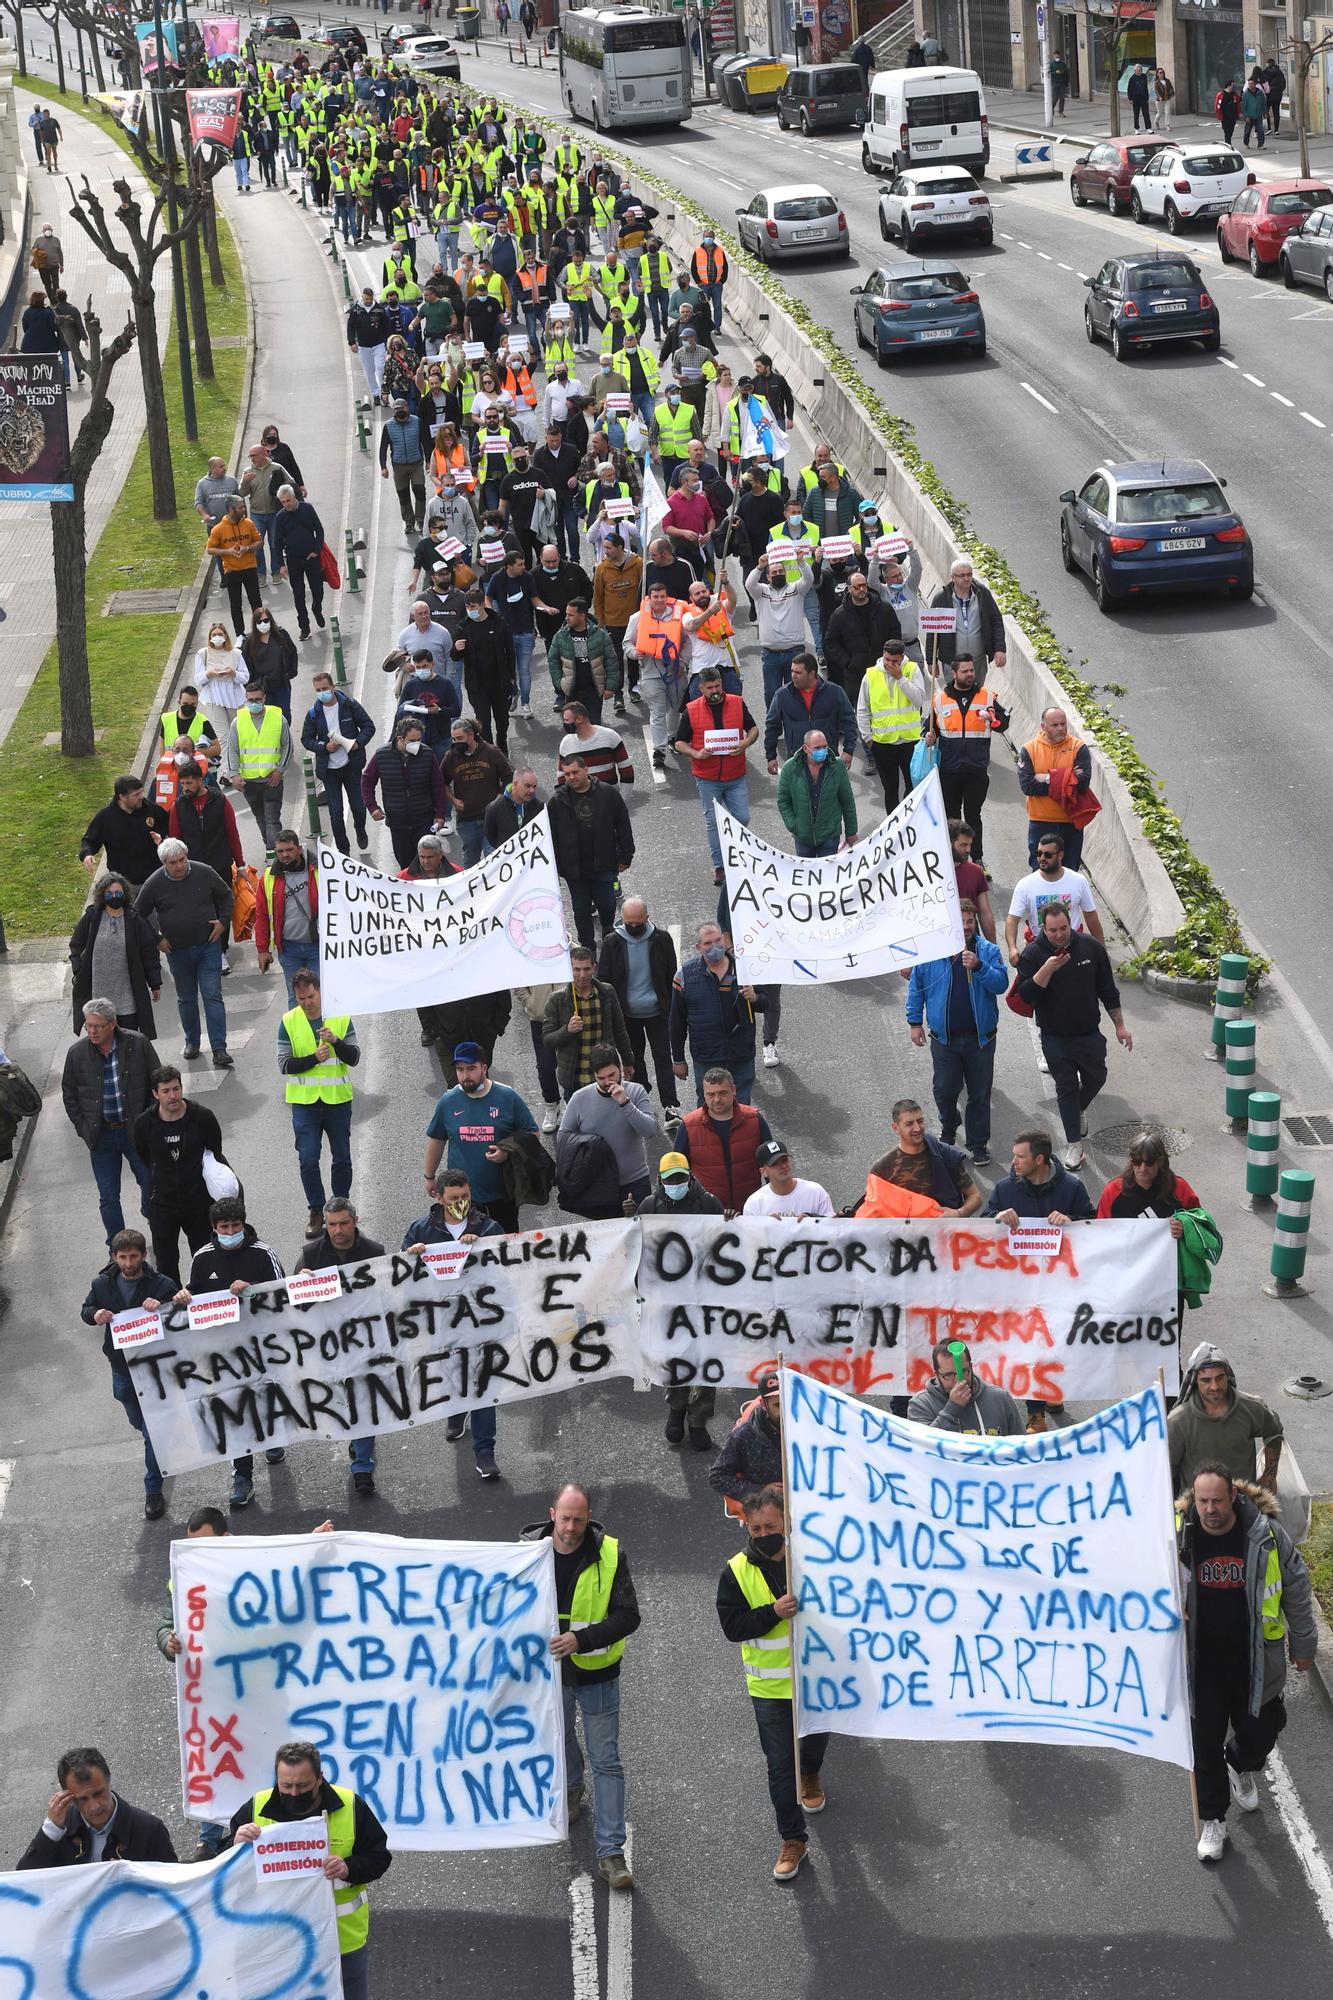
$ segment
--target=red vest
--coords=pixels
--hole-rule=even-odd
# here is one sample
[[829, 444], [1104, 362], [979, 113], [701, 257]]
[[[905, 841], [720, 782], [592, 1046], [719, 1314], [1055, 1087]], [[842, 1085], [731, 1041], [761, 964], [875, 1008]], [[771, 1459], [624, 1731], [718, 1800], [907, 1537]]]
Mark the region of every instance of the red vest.
[[[725, 730], [744, 734], [744, 703], [740, 696], [726, 692], [720, 711], [715, 713], [701, 695], [687, 704], [692, 744], [701, 749], [705, 747], [706, 732]], [[692, 761], [691, 768], [695, 778], [721, 782], [744, 776], [747, 768], [745, 751], [738, 750]]]
[[754, 1107], [736, 1102], [730, 1124], [730, 1162], [705, 1108], [701, 1107], [687, 1114], [682, 1125], [688, 1137], [690, 1163], [697, 1181], [729, 1211], [739, 1211], [750, 1194], [758, 1190], [762, 1180], [754, 1157], [760, 1141], [759, 1113]]

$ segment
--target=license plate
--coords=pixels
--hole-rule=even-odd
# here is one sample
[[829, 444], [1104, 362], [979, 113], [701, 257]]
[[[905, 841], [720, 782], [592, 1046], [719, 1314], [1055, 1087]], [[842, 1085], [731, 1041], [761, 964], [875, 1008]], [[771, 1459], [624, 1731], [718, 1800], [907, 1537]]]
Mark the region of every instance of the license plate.
[[1171, 312], [1182, 312], [1188, 309], [1187, 302], [1178, 301], [1155, 302], [1154, 311], [1158, 313]]
[[1224, 214], [1230, 211], [1230, 201], [1222, 201], [1205, 204], [1205, 212], [1215, 214]]
[[821, 234], [819, 230], [811, 228], [798, 228], [793, 231], [793, 240], [808, 240], [817, 238]]
[[954, 330], [950, 328], [942, 328], [940, 329], [930, 329], [922, 330], [919, 337], [923, 340], [934, 340], [954, 337]]
[[915, 152], [927, 152], [940, 149], [942, 141], [932, 141], [928, 142], [915, 141], [911, 149]]
[[1205, 549], [1207, 545], [1206, 538], [1184, 538], [1171, 540], [1161, 545], [1168, 552], [1196, 551]]
[[971, 218], [962, 212], [945, 213], [938, 213], [931, 219], [936, 222], [949, 223], [960, 223]]

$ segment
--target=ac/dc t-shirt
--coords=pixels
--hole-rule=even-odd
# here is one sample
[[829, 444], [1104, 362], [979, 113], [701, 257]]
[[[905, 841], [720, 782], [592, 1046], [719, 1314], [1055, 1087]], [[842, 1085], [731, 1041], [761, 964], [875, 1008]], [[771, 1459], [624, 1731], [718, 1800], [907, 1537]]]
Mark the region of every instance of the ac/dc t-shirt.
[[1196, 1589], [1196, 1652], [1200, 1657], [1245, 1655], [1248, 1649], [1248, 1615], [1245, 1591], [1245, 1531], [1239, 1517], [1224, 1534], [1208, 1534], [1196, 1521], [1194, 1539], [1194, 1562]]

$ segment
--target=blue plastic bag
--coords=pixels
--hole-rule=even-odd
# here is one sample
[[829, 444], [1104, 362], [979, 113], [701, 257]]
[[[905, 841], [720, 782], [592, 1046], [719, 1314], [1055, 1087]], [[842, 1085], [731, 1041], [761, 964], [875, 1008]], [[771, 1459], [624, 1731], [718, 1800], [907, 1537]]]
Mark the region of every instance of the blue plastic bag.
[[939, 759], [938, 745], [932, 745], [923, 735], [914, 747], [910, 765], [910, 777], [913, 788], [922, 783], [932, 769], [937, 766]]

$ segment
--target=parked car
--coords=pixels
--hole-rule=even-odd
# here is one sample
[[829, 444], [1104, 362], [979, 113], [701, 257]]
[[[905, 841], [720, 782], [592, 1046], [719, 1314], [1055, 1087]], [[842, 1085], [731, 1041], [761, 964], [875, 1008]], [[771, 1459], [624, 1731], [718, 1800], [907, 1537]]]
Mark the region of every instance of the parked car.
[[1312, 211], [1333, 203], [1333, 190], [1320, 181], [1295, 179], [1255, 185], [1242, 191], [1234, 200], [1228, 213], [1219, 220], [1217, 230], [1218, 251], [1224, 264], [1235, 258], [1246, 259], [1255, 278], [1277, 266], [1282, 244]]
[[1166, 342], [1199, 341], [1208, 352], [1220, 347], [1220, 315], [1196, 264], [1186, 255], [1162, 252], [1131, 255], [1109, 259], [1094, 276], [1085, 281], [1088, 293], [1083, 314], [1088, 341], [1108, 340], [1117, 361], [1124, 361], [1143, 347]]
[[859, 130], [866, 125], [869, 101], [865, 80], [858, 65], [850, 63], [828, 63], [793, 69], [788, 75], [776, 99], [778, 124], [784, 131], [794, 124], [808, 137], [812, 132], [850, 127]]
[[790, 184], [759, 191], [746, 208], [737, 208], [737, 235], [742, 247], [753, 252], [763, 263], [800, 255], [837, 253], [851, 255], [851, 246], [845, 215], [832, 195], [818, 184]]
[[1089, 203], [1103, 203], [1113, 216], [1129, 211], [1132, 177], [1152, 159], [1159, 147], [1156, 140], [1146, 143], [1133, 138], [1117, 137], [1097, 144], [1086, 154], [1076, 158], [1070, 171], [1069, 186], [1071, 200], [1076, 207]]
[[1139, 224], [1160, 215], [1169, 233], [1178, 233], [1188, 222], [1225, 215], [1238, 192], [1258, 179], [1240, 154], [1222, 145], [1178, 146], [1161, 147], [1132, 178], [1130, 206], [1134, 220]]
[[398, 61], [407, 68], [435, 75], [447, 76], [461, 81], [461, 64], [458, 52], [450, 41], [442, 35], [423, 34], [402, 38], [398, 53]]
[[858, 346], [874, 350], [880, 367], [890, 367], [912, 350], [939, 345], [983, 357], [986, 350], [986, 329], [978, 294], [954, 264], [944, 261], [898, 262], [871, 272], [863, 283], [851, 288], [854, 299], [854, 329]]
[[973, 235], [986, 244], [993, 242], [993, 216], [989, 198], [972, 175], [959, 167], [943, 165], [909, 169], [880, 191], [879, 214], [881, 236], [888, 242], [897, 234], [905, 251], [912, 252], [925, 237], [937, 230], [957, 237]]
[[334, 25], [308, 30], [305, 39], [337, 48], [344, 56], [349, 54], [365, 58], [368, 52], [365, 36], [358, 26], [352, 25]]
[[786, 63], [766, 55], [750, 53], [731, 55], [715, 65], [713, 75], [720, 95], [731, 109], [743, 113], [773, 108], [788, 74]]
[[1103, 613], [1144, 592], [1226, 588], [1235, 599], [1249, 599], [1254, 589], [1253, 550], [1246, 528], [1223, 494], [1226, 483], [1200, 461], [1157, 460], [1100, 466], [1076, 493], [1072, 488], [1061, 495], [1060, 551], [1066, 571], [1089, 573], [1098, 607]]
[[305, 32], [294, 15], [288, 14], [269, 14], [254, 21], [250, 30], [250, 36], [259, 40], [272, 38], [298, 40], [305, 38]]
[[1329, 300], [1333, 304], [1333, 209], [1321, 208], [1313, 213], [1283, 242], [1279, 256], [1281, 274], [1288, 289], [1295, 289], [1301, 282], [1322, 287]]

